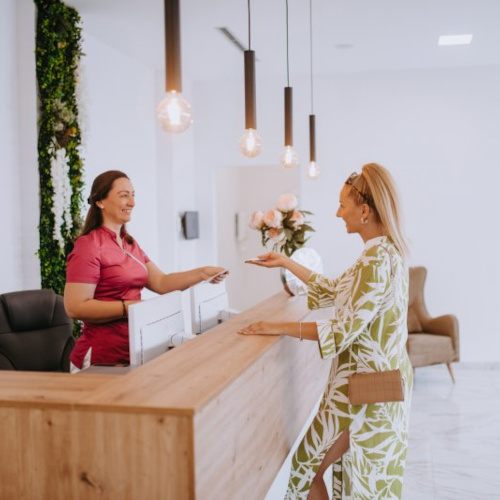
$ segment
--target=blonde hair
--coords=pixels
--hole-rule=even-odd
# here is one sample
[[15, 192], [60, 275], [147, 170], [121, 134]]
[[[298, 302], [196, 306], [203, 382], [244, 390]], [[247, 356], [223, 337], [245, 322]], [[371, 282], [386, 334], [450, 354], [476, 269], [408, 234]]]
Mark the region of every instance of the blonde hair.
[[373, 211], [377, 220], [381, 225], [396, 247], [403, 258], [407, 257], [409, 252], [408, 245], [404, 236], [401, 225], [401, 213], [398, 194], [394, 181], [388, 170], [379, 164], [373, 163], [367, 163], [362, 168], [362, 172], [353, 179], [348, 184], [354, 187], [350, 193], [354, 198], [357, 204], [367, 203]]

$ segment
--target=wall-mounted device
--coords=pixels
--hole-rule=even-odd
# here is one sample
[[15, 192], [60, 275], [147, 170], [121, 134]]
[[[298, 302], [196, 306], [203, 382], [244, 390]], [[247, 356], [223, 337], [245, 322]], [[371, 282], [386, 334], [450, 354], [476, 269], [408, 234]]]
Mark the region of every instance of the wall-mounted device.
[[199, 220], [197, 211], [187, 211], [182, 214], [181, 217], [182, 232], [185, 239], [197, 239], [199, 236]]
[[238, 242], [244, 242], [247, 236], [247, 231], [249, 216], [248, 212], [244, 211], [239, 211], [235, 213], [235, 237]]

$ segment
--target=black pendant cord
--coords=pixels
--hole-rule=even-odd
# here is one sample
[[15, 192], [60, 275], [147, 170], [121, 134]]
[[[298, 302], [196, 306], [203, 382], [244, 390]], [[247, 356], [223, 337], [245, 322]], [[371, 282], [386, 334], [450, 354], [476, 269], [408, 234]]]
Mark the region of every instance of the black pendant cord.
[[312, 23], [312, 0], [309, 1], [310, 11], [310, 92], [311, 110], [311, 114], [314, 114], [314, 96], [313, 73], [313, 46]]
[[251, 17], [250, 4], [250, 0], [248, 0], [247, 4], [248, 8], [248, 50], [251, 50]]
[[289, 23], [288, 4], [288, 0], [286, 0], [286, 44], [287, 64], [287, 84], [288, 88], [290, 86], [289, 69]]

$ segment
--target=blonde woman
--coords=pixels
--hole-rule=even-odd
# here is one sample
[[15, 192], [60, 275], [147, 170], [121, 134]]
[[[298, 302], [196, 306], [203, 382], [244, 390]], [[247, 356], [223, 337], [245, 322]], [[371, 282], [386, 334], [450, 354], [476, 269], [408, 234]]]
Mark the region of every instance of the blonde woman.
[[[289, 323], [261, 322], [250, 325], [239, 332], [246, 335], [283, 335], [317, 341], [322, 358], [335, 359], [318, 413], [294, 455], [286, 499], [328, 499], [328, 493], [322, 476], [326, 470], [333, 463], [333, 498], [374, 499], [401, 499], [406, 455], [411, 392], [413, 379], [411, 366], [406, 350], [407, 333], [408, 271], [404, 261], [408, 249], [402, 234], [396, 189], [389, 172], [379, 164], [364, 165], [360, 174], [352, 173], [342, 188], [337, 216], [343, 219], [348, 233], [358, 233], [366, 245], [358, 260], [339, 277], [332, 280], [314, 273], [280, 254], [272, 252], [263, 255], [258, 265], [266, 267], [285, 267], [308, 285], [308, 304], [311, 309], [335, 306], [332, 320], [307, 323]], [[404, 387], [404, 402], [351, 405], [347, 397], [348, 377], [354, 373], [387, 371], [401, 369]]]

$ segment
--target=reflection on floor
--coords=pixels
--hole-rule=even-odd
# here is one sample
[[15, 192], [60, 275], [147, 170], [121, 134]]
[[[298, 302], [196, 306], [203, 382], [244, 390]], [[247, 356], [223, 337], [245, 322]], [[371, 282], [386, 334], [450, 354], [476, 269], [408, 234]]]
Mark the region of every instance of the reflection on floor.
[[445, 365], [417, 369], [413, 397], [410, 430], [410, 443], [404, 485], [404, 500], [452, 500], [462, 499], [473, 500], [500, 499], [500, 365], [459, 364], [455, 366], [456, 384], [452, 384]]

